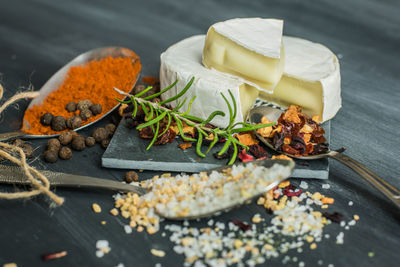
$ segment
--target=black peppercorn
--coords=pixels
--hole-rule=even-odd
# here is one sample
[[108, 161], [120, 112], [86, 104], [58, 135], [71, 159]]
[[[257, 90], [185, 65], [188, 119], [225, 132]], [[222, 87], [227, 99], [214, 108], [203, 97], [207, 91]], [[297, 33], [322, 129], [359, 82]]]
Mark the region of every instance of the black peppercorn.
[[64, 145], [68, 145], [72, 140], [73, 134], [70, 132], [64, 132], [60, 134], [59, 138], [58, 138], [61, 144]]
[[110, 139], [103, 139], [101, 142], [101, 147], [105, 149], [107, 148], [110, 142]]
[[84, 109], [86, 110], [81, 110], [79, 115], [82, 120], [85, 121], [91, 117], [92, 117], [93, 114], [92, 113], [89, 109]]
[[52, 119], [51, 124], [51, 129], [55, 131], [62, 131], [66, 129], [66, 119], [62, 116], [56, 116]]
[[58, 159], [58, 152], [57, 152], [53, 150], [48, 150], [44, 152], [44, 160], [49, 163], [53, 163], [57, 161]]
[[93, 131], [92, 135], [96, 141], [100, 143], [100, 142], [108, 137], [108, 131], [104, 128], [97, 128]]
[[59, 157], [64, 160], [71, 159], [72, 155], [72, 150], [68, 147], [62, 147], [59, 152]]
[[130, 183], [138, 181], [138, 174], [134, 171], [127, 171], [125, 175], [125, 179], [126, 183]]
[[52, 138], [48, 140], [47, 145], [47, 150], [54, 150], [58, 152], [59, 148], [60, 148], [61, 144], [59, 140], [55, 138]]
[[102, 111], [102, 106], [99, 104], [94, 104], [90, 106], [90, 111], [94, 114], [92, 115], [97, 115], [101, 113]]
[[92, 104], [93, 103], [89, 100], [82, 100], [80, 101], [79, 101], [76, 108], [77, 108], [77, 110], [81, 111], [89, 109], [89, 108]]
[[40, 119], [41, 124], [45, 126], [47, 126], [51, 125], [52, 121], [54, 117], [51, 113], [45, 113]]
[[74, 150], [81, 151], [85, 149], [85, 139], [84, 137], [79, 135], [74, 135], [72, 139], [71, 146]]
[[86, 146], [90, 147], [94, 146], [96, 142], [94, 138], [90, 136], [91, 137], [87, 137], [85, 140], [85, 142]]
[[137, 123], [131, 116], [127, 116], [126, 118], [125, 116], [124, 122], [125, 126], [130, 129], [134, 128], [137, 124]]
[[116, 129], [116, 126], [114, 124], [110, 123], [111, 124], [107, 124], [104, 128], [108, 131], [109, 136], [112, 136], [114, 133]]
[[72, 112], [76, 111], [77, 105], [75, 102], [71, 102], [66, 105], [66, 109], [68, 112]]
[[73, 116], [75, 117], [71, 117], [67, 119], [66, 124], [69, 129], [75, 129], [80, 127], [82, 123], [82, 119], [78, 116]]

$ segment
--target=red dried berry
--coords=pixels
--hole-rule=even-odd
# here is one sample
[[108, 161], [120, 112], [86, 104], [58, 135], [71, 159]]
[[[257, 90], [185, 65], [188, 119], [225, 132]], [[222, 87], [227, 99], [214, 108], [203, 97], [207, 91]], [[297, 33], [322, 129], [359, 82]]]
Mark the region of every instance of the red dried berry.
[[251, 226], [250, 225], [239, 220], [232, 220], [232, 223], [239, 227], [243, 232], [245, 232], [251, 229]]
[[254, 160], [254, 157], [248, 154], [247, 155], [246, 149], [243, 149], [239, 154], [238, 156], [241, 161], [244, 162], [249, 162]]

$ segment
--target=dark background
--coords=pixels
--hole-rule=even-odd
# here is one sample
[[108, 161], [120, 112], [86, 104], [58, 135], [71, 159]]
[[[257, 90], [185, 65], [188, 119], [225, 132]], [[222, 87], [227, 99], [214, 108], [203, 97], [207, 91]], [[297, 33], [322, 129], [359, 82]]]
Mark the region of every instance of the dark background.
[[[344, 146], [348, 149], [346, 153], [362, 162], [373, 171], [396, 186], [400, 187], [399, 133], [400, 67], [400, 2], [396, 0], [380, 1], [376, 0], [262, 1], [210, 1], [162, 1], [10, 1], [0, 0], [0, 80], [6, 90], [3, 100], [31, 85], [37, 91], [49, 77], [67, 62], [79, 54], [91, 49], [104, 46], [124, 46], [132, 49], [141, 57], [144, 75], [159, 75], [159, 54], [173, 43], [195, 34], [204, 34], [210, 25], [218, 21], [238, 17], [250, 17], [281, 18], [285, 20], [284, 34], [301, 37], [324, 44], [339, 56], [341, 66], [343, 107], [331, 123], [331, 148]], [[108, 211], [113, 206], [112, 193], [101, 191], [77, 191], [61, 189], [56, 192], [67, 199], [60, 208], [50, 208], [50, 201], [42, 196], [32, 200], [0, 201], [0, 263], [15, 262], [20, 266], [114, 266], [121, 262], [128, 266], [154, 266], [158, 261], [165, 266], [181, 266], [184, 258], [172, 252], [172, 243], [158, 233], [152, 236], [142, 233], [125, 234], [122, 225], [126, 223], [122, 218], [109, 216]], [[400, 242], [399, 211], [380, 194], [345, 167], [331, 160], [329, 195], [335, 198], [334, 209], [344, 214], [346, 220], [350, 220], [354, 213], [362, 218], [349, 232], [337, 225], [329, 225], [325, 231], [332, 237], [320, 243], [314, 252], [305, 247], [303, 254], [291, 253], [310, 266], [315, 266], [319, 259], [337, 266], [394, 266], [398, 264]], [[121, 180], [125, 171], [100, 168], [100, 160], [103, 150], [97, 146], [74, 155], [72, 160], [48, 165], [38, 158], [31, 163], [38, 168]], [[9, 108], [1, 115], [0, 132], [18, 129], [28, 101], [22, 101]], [[256, 211], [271, 219], [260, 207], [252, 204], [216, 218], [222, 221], [233, 219], [249, 220]], [[100, 259], [95, 256], [95, 242], [100, 239], [110, 240], [111, 253]], [[69, 255], [62, 259], [45, 263], [39, 258], [42, 253], [67, 250]], [[36, 149], [36, 157], [44, 150], [44, 140], [35, 140], [30, 142]], [[151, 247], [167, 251], [166, 258], [155, 258], [150, 252]], [[321, 191], [321, 185], [327, 181], [309, 181], [311, 191]], [[345, 232], [344, 245], [336, 245], [334, 237], [341, 231]], [[90, 206], [93, 202], [99, 203], [104, 211], [100, 214], [93, 213]], [[280, 265], [282, 258], [270, 260], [270, 265]], [[154, 173], [146, 172], [140, 175], [141, 180], [150, 177]], [[0, 191], [12, 191], [13, 187], [1, 186]], [[93, 131], [92, 127], [82, 132], [87, 135]], [[370, 251], [376, 252], [373, 258], [367, 257]], [[351, 200], [355, 203], [351, 208], [346, 204]], [[106, 124], [109, 117], [95, 126]], [[107, 221], [106, 227], [100, 224], [101, 219]], [[197, 225], [206, 225], [204, 220]]]

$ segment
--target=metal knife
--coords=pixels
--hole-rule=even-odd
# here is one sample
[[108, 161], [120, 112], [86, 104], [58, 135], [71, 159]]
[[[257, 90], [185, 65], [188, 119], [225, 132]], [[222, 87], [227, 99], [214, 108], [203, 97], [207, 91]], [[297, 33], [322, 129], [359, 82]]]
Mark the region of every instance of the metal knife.
[[[70, 174], [57, 172], [47, 171], [41, 171], [47, 178], [50, 182], [50, 186], [55, 187], [64, 187], [87, 188], [98, 188], [116, 191], [133, 192], [142, 195], [146, 193], [146, 189], [138, 186], [127, 184], [121, 182], [93, 177]], [[16, 184], [27, 185], [31, 184], [20, 167], [3, 165], [0, 165], [0, 183], [11, 184]]]

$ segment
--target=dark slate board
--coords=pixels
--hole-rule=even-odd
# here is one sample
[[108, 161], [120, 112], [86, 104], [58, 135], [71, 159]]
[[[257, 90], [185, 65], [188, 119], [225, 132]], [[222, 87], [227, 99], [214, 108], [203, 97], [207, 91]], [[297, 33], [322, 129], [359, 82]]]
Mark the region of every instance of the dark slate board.
[[[214, 158], [212, 154], [220, 150], [223, 144], [218, 144], [209, 152], [205, 158], [200, 158], [196, 153], [194, 146], [183, 151], [177, 146], [184, 141], [180, 138], [176, 138], [174, 142], [170, 144], [158, 146], [154, 146], [149, 150], [145, 150], [151, 140], [145, 140], [139, 137], [138, 131], [134, 129], [128, 129], [122, 121], [118, 127], [107, 149], [102, 158], [102, 167], [126, 169], [135, 169], [180, 172], [198, 172], [208, 170], [226, 164], [227, 160], [219, 160]], [[329, 164], [328, 159], [321, 159], [312, 161], [296, 160], [296, 167], [293, 173], [292, 177], [297, 178], [312, 178], [327, 179], [329, 174]], [[326, 133], [326, 137], [329, 142], [330, 138], [330, 121], [323, 124]], [[205, 145], [202, 150], [206, 150]], [[271, 150], [268, 155], [272, 155]]]

